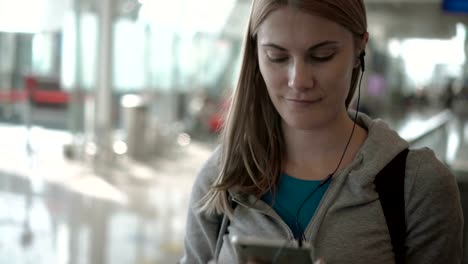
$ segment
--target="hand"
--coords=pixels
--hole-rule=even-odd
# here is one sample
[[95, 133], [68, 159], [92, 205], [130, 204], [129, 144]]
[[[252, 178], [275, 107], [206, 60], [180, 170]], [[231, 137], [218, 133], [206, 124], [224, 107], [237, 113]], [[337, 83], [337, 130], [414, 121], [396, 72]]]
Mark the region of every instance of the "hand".
[[317, 259], [314, 263], [315, 264], [326, 264], [326, 262], [321, 258]]

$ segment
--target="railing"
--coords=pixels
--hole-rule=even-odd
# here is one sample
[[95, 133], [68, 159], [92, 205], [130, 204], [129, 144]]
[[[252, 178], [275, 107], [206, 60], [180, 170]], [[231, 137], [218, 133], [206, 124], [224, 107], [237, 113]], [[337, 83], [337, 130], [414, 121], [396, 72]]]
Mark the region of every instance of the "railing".
[[405, 139], [412, 145], [416, 144], [441, 129], [445, 129], [445, 126], [454, 118], [452, 112], [449, 110], [444, 110], [436, 115], [428, 119], [428, 120], [412, 122], [403, 128], [399, 131], [400, 135]]
[[434, 150], [437, 157], [447, 165], [450, 166], [453, 161], [453, 147], [450, 149], [450, 137], [449, 124], [454, 118], [454, 114], [449, 110], [445, 110], [425, 120], [414, 120], [410, 121], [398, 130], [400, 136], [409, 142], [412, 148], [428, 147]]

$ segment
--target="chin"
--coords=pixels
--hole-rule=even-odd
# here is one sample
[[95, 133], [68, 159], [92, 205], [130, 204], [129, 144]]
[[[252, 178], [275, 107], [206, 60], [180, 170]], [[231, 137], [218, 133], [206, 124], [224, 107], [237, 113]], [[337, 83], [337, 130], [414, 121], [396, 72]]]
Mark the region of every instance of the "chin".
[[323, 117], [316, 118], [318, 117], [308, 118], [289, 118], [283, 119], [283, 125], [285, 125], [291, 128], [299, 130], [309, 130], [321, 128], [325, 126], [330, 123], [330, 120], [322, 116]]

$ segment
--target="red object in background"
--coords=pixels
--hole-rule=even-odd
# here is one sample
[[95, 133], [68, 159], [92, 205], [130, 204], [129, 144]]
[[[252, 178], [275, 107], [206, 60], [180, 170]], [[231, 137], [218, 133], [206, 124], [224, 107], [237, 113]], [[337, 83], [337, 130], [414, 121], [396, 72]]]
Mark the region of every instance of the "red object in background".
[[212, 133], [220, 133], [224, 125], [224, 121], [225, 113], [229, 110], [231, 103], [232, 102], [228, 99], [222, 99], [219, 104], [219, 110], [210, 117], [209, 122], [209, 131]]
[[223, 119], [221, 114], [215, 113], [210, 117], [209, 124], [209, 129], [211, 133], [217, 133], [221, 131], [223, 124]]
[[24, 80], [25, 84], [25, 89], [28, 93], [30, 101], [37, 104], [60, 105], [64, 105], [68, 104], [69, 100], [69, 93], [61, 88], [60, 82], [58, 79], [54, 78], [38, 76], [31, 76], [26, 76]]

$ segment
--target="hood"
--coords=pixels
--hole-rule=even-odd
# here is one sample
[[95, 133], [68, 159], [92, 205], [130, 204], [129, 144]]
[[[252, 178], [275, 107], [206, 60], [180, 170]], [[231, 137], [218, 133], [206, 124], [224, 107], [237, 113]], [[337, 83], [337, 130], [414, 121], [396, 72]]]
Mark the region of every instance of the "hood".
[[[356, 123], [368, 131], [368, 135], [366, 139], [356, 155], [352, 163], [347, 166], [342, 172], [347, 174], [345, 187], [357, 198], [360, 197], [364, 200], [370, 199], [369, 195], [374, 196], [374, 180], [377, 174], [395, 157], [402, 151], [409, 147], [409, 143], [399, 136], [397, 132], [390, 128], [386, 122], [380, 119], [372, 119], [365, 114], [359, 113]], [[354, 113], [349, 113], [354, 117]], [[342, 173], [338, 173], [338, 178]]]

